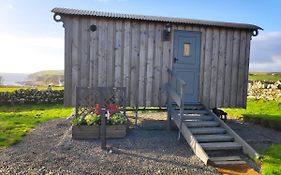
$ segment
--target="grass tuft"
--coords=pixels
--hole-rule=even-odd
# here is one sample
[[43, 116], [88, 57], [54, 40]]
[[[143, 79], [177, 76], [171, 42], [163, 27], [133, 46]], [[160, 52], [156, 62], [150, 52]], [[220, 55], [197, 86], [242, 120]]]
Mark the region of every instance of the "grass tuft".
[[0, 109], [0, 147], [7, 147], [17, 143], [22, 140], [23, 135], [24, 136], [40, 123], [45, 122], [49, 120], [68, 117], [74, 110], [71, 108], [66, 108], [61, 105], [18, 105], [16, 106], [1, 106]]
[[272, 146], [265, 151], [264, 154], [262, 165], [262, 174], [265, 175], [281, 175], [281, 144], [277, 145]]

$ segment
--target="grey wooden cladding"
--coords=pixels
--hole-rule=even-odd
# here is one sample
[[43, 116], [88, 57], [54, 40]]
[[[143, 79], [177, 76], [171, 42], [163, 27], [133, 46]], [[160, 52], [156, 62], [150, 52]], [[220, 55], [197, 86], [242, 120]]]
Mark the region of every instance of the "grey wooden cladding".
[[147, 80], [146, 89], [146, 102], [148, 106], [152, 106], [152, 102], [153, 96], [152, 98], [153, 86], [152, 87], [153, 83], [154, 76], [153, 72], [154, 60], [153, 61], [154, 55], [155, 37], [155, 26], [153, 23], [149, 23], [148, 30], [148, 39], [147, 44], [148, 48], [147, 53], [147, 71], [146, 75]]
[[[130, 106], [166, 106], [167, 95], [164, 87], [168, 80], [168, 75], [167, 68], [172, 69], [173, 35], [169, 41], [163, 41], [162, 35], [166, 24], [159, 22], [154, 22], [94, 17], [82, 17], [68, 16], [63, 18], [65, 29], [65, 105], [69, 106], [74, 105], [75, 91], [75, 86], [123, 86], [127, 88], [127, 101]], [[202, 26], [182, 25], [172, 24], [172, 30], [176, 30], [197, 31], [201, 32], [200, 75], [200, 93], [199, 98], [202, 103], [208, 107], [245, 107], [246, 101], [250, 45], [251, 35], [252, 31], [248, 30]], [[89, 26], [93, 24], [97, 25], [97, 30], [93, 32], [89, 30]]]
[[64, 24], [65, 26], [65, 53], [64, 57], [65, 67], [64, 71], [65, 79], [65, 87], [67, 87], [64, 91], [64, 101], [69, 103], [72, 102], [72, 95], [69, 94], [72, 94], [72, 62], [71, 57], [72, 59], [71, 53], [72, 55], [71, 50], [72, 44], [70, 44], [72, 41], [72, 35], [71, 37], [72, 31], [72, 20], [66, 20]]
[[246, 107], [247, 87], [248, 76], [249, 58], [249, 54], [251, 35], [249, 31], [218, 28], [207, 28], [205, 35], [202, 31], [202, 35], [206, 37], [201, 40], [206, 43], [200, 45], [205, 47], [203, 53], [201, 50], [201, 71], [200, 82], [201, 87], [202, 95], [200, 96], [201, 102], [210, 108], [217, 107]]
[[[224, 93], [224, 88], [225, 73], [226, 55], [226, 30], [220, 30], [219, 44], [218, 67], [217, 84], [217, 92], [216, 96], [218, 96], [223, 97]], [[217, 106], [221, 106], [223, 102], [223, 98], [217, 98], [217, 102], [216, 100]]]
[[148, 34], [147, 33], [147, 25], [146, 23], [142, 23], [140, 27], [140, 47], [139, 70], [139, 77], [138, 82], [139, 80], [139, 85], [138, 94], [139, 100], [141, 104], [145, 104], [145, 94], [146, 86], [145, 88], [146, 82], [146, 59], [147, 55], [146, 54], [147, 46], [146, 42], [147, 43]]
[[131, 81], [130, 93], [131, 95], [130, 100], [130, 104], [133, 106], [138, 106], [143, 104], [139, 101], [138, 102], [138, 98], [139, 80], [139, 75], [138, 77], [139, 71], [139, 56], [140, 42], [139, 44], [140, 38], [139, 36], [140, 32], [140, 27], [137, 22], [133, 22], [132, 25], [132, 35], [131, 33], [132, 40], [131, 59], [131, 63], [130, 72], [131, 76], [130, 83]]

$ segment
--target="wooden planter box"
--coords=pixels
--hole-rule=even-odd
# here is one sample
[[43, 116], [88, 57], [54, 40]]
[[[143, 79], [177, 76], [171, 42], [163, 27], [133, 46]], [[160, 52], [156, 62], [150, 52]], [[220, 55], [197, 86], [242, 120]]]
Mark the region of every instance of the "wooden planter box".
[[126, 136], [127, 126], [128, 125], [109, 125], [107, 126], [106, 127], [106, 138], [122, 138]]
[[[72, 129], [72, 138], [75, 139], [96, 139], [100, 138], [100, 126], [89, 126], [85, 125], [79, 126], [74, 126], [73, 124]], [[107, 125], [106, 128], [106, 138], [122, 138], [126, 136], [127, 125]]]
[[81, 126], [74, 126], [73, 124], [72, 129], [72, 138], [75, 139], [95, 139], [99, 138], [100, 134], [100, 127], [98, 126], [89, 126], [85, 125]]

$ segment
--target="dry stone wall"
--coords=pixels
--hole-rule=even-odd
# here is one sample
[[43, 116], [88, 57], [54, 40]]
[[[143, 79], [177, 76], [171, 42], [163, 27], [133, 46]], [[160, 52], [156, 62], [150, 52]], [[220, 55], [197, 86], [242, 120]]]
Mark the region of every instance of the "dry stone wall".
[[252, 81], [254, 82], [249, 82], [248, 87], [248, 99], [259, 99], [270, 100], [281, 101], [281, 81], [278, 81], [274, 83], [257, 81]]
[[52, 104], [57, 103], [57, 104], [61, 103], [62, 105], [63, 101], [64, 91], [62, 90], [47, 90], [27, 89], [20, 89], [13, 92], [0, 92], [0, 104]]

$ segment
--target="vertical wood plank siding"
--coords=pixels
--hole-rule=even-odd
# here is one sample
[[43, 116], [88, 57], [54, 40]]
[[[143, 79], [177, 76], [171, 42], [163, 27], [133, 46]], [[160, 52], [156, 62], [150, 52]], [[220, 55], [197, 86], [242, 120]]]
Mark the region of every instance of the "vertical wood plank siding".
[[142, 23], [140, 27], [140, 50], [139, 73], [139, 79], [138, 77], [139, 85], [139, 92], [138, 90], [139, 104], [140, 106], [144, 106], [145, 104], [145, 99], [146, 81], [146, 64], [147, 56], [146, 52], [147, 48], [147, 35], [148, 37], [147, 29], [147, 25], [146, 23]]
[[[248, 32], [246, 38], [246, 50], [245, 57], [246, 55], [245, 62], [244, 79], [244, 84], [243, 88], [244, 87], [242, 96], [245, 97], [247, 96], [248, 84], [249, 67], [250, 55], [250, 47], [252, 35], [252, 33]], [[245, 107], [246, 107], [247, 100], [244, 100], [242, 106]]]
[[153, 97], [152, 98], [153, 86], [152, 87], [154, 79], [153, 73], [154, 61], [153, 63], [154, 54], [155, 36], [155, 26], [153, 23], [149, 23], [148, 30], [148, 41], [147, 46], [148, 44], [147, 53], [147, 66], [146, 64], [147, 70], [147, 74], [146, 81], [147, 79], [146, 86], [146, 104], [147, 106], [151, 106], [153, 105], [152, 101]]
[[210, 106], [216, 106], [217, 95], [218, 81], [218, 65], [219, 59], [218, 61], [219, 55], [219, 31], [218, 29], [214, 29], [213, 32], [212, 52], [211, 63], [210, 68], [211, 66], [211, 79], [210, 96]]
[[131, 78], [130, 82], [131, 82], [130, 94], [131, 96], [130, 101], [130, 105], [133, 106], [137, 106], [141, 105], [138, 100], [139, 78], [139, 58], [140, 42], [139, 44], [140, 38], [140, 25], [136, 22], [132, 22], [132, 40], [131, 59], [131, 66], [130, 70]]
[[66, 18], [64, 19], [65, 33], [65, 51], [64, 55], [65, 69], [64, 68], [65, 81], [64, 86], [65, 84], [64, 93], [64, 101], [65, 105], [70, 106], [72, 101], [71, 100], [72, 96], [69, 94], [72, 94], [72, 69], [71, 50], [72, 44], [69, 43], [72, 43], [72, 35], [71, 37], [72, 31], [72, 22], [73, 22], [70, 18]]
[[[123, 86], [127, 87], [127, 101], [130, 106], [165, 106], [167, 97], [164, 86], [168, 81], [168, 76], [167, 69], [172, 67], [172, 38], [168, 41], [163, 41], [163, 31], [166, 23], [131, 20], [111, 19], [95, 17], [71, 17], [69, 16], [64, 18], [65, 33], [65, 105], [70, 106], [75, 104], [75, 86]], [[200, 93], [199, 98], [202, 103], [211, 108], [216, 107], [245, 107], [246, 101], [248, 74], [251, 31], [235, 29], [187, 25], [179, 25], [173, 24], [171, 29], [176, 30], [198, 31], [201, 32], [200, 75]], [[93, 24], [97, 25], [97, 29], [94, 33], [89, 30], [89, 26]]]
[[216, 98], [217, 107], [218, 106], [222, 106], [224, 95], [225, 72], [226, 58], [226, 30], [220, 30], [219, 45], [218, 69], [217, 80], [217, 92], [216, 96], [220, 97], [222, 98]]
[[[210, 106], [210, 100], [211, 82], [211, 67], [212, 61], [211, 63], [212, 57], [213, 37], [212, 37], [213, 32], [212, 28], [207, 28], [206, 31], [206, 41], [205, 39], [206, 45], [205, 49], [204, 54], [205, 52], [204, 66], [202, 70], [200, 70], [203, 74], [204, 72], [203, 84], [203, 98], [201, 102], [205, 104], [206, 106]], [[202, 63], [203, 62], [199, 63], [202, 64]], [[201, 79], [200, 81], [202, 81]]]

